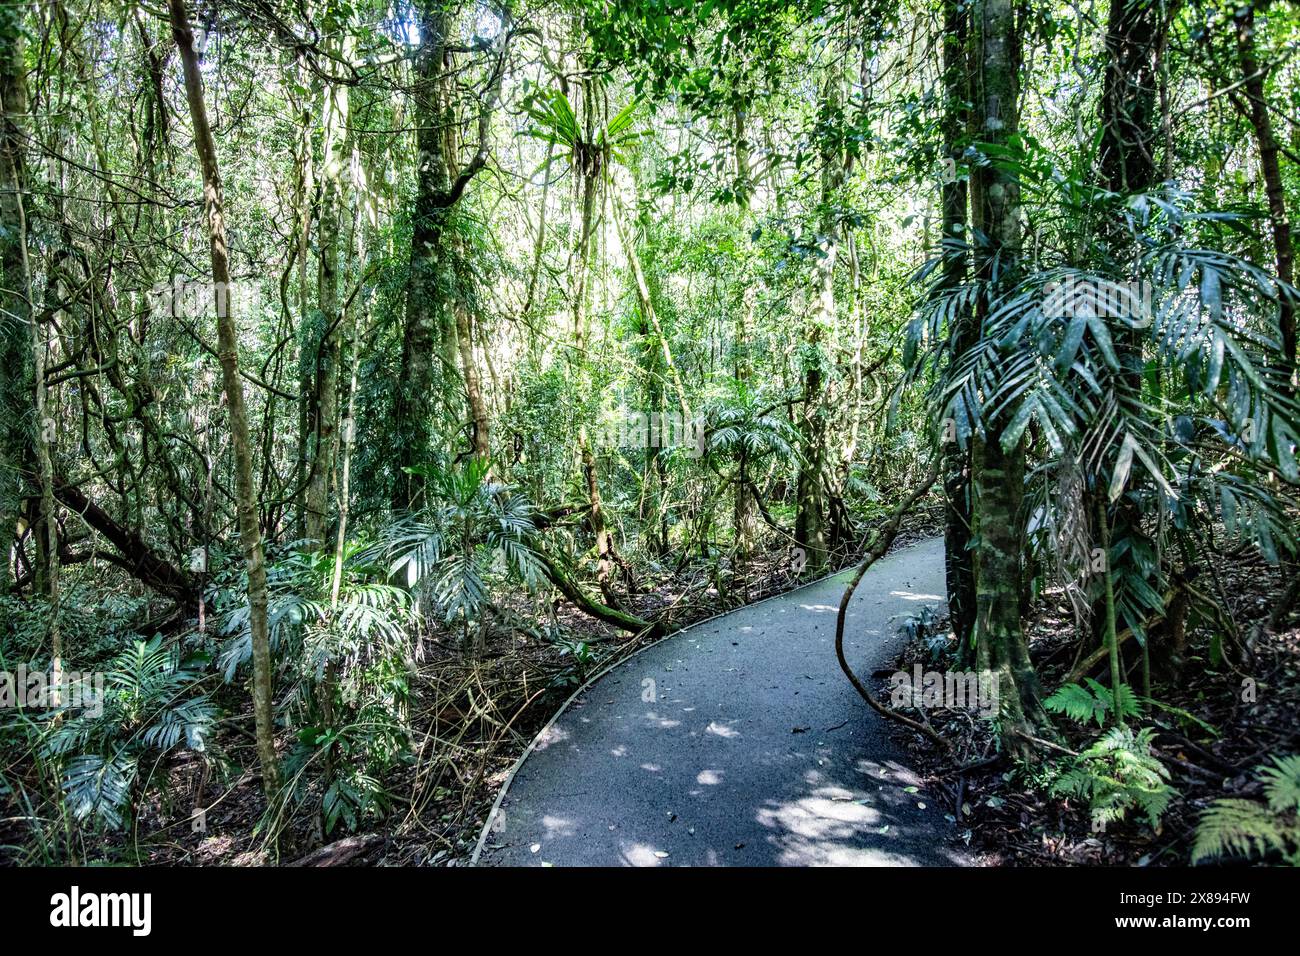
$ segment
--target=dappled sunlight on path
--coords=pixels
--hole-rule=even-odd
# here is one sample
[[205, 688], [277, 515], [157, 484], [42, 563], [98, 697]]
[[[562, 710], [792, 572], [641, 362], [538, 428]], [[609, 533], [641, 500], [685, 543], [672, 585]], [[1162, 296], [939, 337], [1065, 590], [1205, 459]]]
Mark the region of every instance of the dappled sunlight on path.
[[[838, 671], [833, 648], [835, 616], [844, 585], [841, 576], [704, 623], [635, 656], [602, 677], [547, 729], [518, 771], [487, 829], [480, 865], [734, 866], [949, 865], [963, 862], [938, 799], [920, 789], [879, 718], [866, 707]], [[863, 672], [882, 666], [901, 645], [897, 627], [906, 616], [943, 602], [943, 562], [940, 542], [928, 541], [881, 560], [865, 577], [848, 612], [845, 651]]]

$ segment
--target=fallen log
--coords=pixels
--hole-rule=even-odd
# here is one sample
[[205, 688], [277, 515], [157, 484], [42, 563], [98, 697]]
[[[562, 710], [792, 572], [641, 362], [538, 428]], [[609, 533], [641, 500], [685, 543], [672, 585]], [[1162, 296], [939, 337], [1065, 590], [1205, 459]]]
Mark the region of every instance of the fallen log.
[[385, 841], [386, 837], [380, 833], [347, 837], [312, 851], [287, 865], [291, 867], [335, 867], [344, 865]]
[[590, 503], [583, 503], [560, 506], [552, 509], [535, 512], [532, 519], [534, 527], [538, 530], [545, 530], [559, 523], [564, 519], [573, 516], [584, 515], [592, 509]]
[[657, 622], [649, 622], [635, 615], [605, 605], [588, 595], [559, 565], [555, 560], [541, 551], [536, 551], [547, 577], [563, 596], [585, 613], [620, 630], [635, 634], [647, 633], [654, 638], [662, 633], [662, 625]]
[[118, 551], [120, 559], [113, 562], [152, 589], [188, 608], [198, 606], [198, 589], [186, 574], [155, 552], [144, 540], [138, 532], [122, 525], [100, 507], [89, 500], [79, 488], [56, 476], [54, 480], [54, 497], [63, 505], [80, 516], [87, 524], [110, 542]]
[[[1163, 611], [1147, 620], [1145, 624], [1146, 628], [1153, 628], [1166, 620], [1172, 612], [1177, 626], [1182, 628], [1187, 609], [1186, 598], [1193, 592], [1185, 581], [1181, 581], [1162, 595]], [[1062, 679], [1060, 686], [1064, 686], [1078, 682], [1094, 667], [1106, 659], [1109, 653], [1109, 648], [1103, 644], [1081, 660], [1066, 677]], [[1133, 636], [1133, 628], [1126, 628], [1115, 636], [1117, 648]], [[1181, 635], [1179, 635], [1177, 651], [1181, 653]]]

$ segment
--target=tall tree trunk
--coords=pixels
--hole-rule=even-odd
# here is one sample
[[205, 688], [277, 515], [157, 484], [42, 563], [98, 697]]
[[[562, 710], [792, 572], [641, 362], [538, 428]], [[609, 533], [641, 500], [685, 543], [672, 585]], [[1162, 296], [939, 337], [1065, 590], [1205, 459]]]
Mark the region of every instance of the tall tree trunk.
[[[804, 327], [803, 371], [804, 401], [798, 425], [801, 455], [796, 488], [795, 540], [806, 552], [806, 568], [813, 574], [823, 570], [827, 565], [826, 512], [823, 485], [827, 412], [823, 394], [825, 388], [823, 342], [826, 332], [834, 325], [835, 305], [834, 277], [839, 243], [838, 204], [844, 169], [839, 146], [824, 145], [822, 150], [821, 213], [820, 231], [823, 238], [823, 249], [814, 269], [814, 299]], [[834, 75], [827, 78], [824, 94], [828, 116], [838, 116], [841, 101], [839, 77]]]
[[[751, 340], [757, 297], [756, 276], [747, 275], [742, 278], [741, 306], [736, 311], [734, 337], [734, 374], [743, 392], [747, 393], [752, 375]], [[734, 532], [739, 556], [748, 558], [756, 531], [755, 504], [749, 488], [747, 451], [742, 447], [738, 462], [734, 496]], [[733, 107], [733, 145], [735, 152], [737, 190], [741, 196], [745, 215], [744, 228], [752, 237], [754, 199], [755, 193], [751, 169], [751, 153], [746, 131], [746, 112], [738, 105]], [[747, 263], [755, 262], [757, 254], [753, 238], [747, 240]]]
[[634, 288], [640, 310], [649, 330], [653, 332], [662, 358], [663, 367], [673, 385], [684, 428], [691, 421], [692, 415], [680, 374], [673, 357], [670, 344], [660, 322], [638, 251], [635, 244], [636, 237], [624, 225], [619, 207], [615, 204], [614, 215], [616, 230], [634, 278]]
[[1114, 191], [1132, 193], [1149, 189], [1155, 181], [1155, 148], [1159, 131], [1156, 123], [1158, 71], [1157, 55], [1166, 21], [1166, 8], [1151, 0], [1115, 0], [1110, 5], [1105, 41], [1107, 57], [1100, 105], [1101, 139], [1099, 158], [1103, 182]]
[[209, 238], [213, 281], [217, 290], [218, 347], [229, 414], [236, 475], [236, 490], [241, 544], [246, 556], [253, 673], [253, 699], [257, 749], [262, 769], [264, 789], [269, 799], [278, 788], [279, 774], [274, 741], [272, 670], [269, 642], [266, 575], [258, 512], [247, 414], [238, 362], [238, 331], [231, 304], [239, 298], [228, 295], [231, 285], [221, 185], [215, 146], [206, 110], [199, 60], [183, 0], [168, 0], [173, 35], [182, 61], [186, 94], [203, 181], [205, 222]]
[[433, 414], [444, 367], [451, 367], [447, 346], [453, 339], [452, 292], [457, 280], [444, 234], [453, 204], [447, 201], [451, 180], [444, 136], [450, 122], [445, 76], [446, 38], [452, 21], [446, 6], [438, 0], [421, 0], [416, 9], [421, 39], [414, 63], [413, 111], [416, 124], [417, 162], [410, 268], [406, 293], [406, 316], [394, 422], [399, 441], [393, 503], [395, 511], [420, 507], [425, 497], [422, 477], [406, 473], [405, 469], [429, 464], [433, 435]]
[[[587, 360], [586, 298], [594, 244], [597, 196], [603, 176], [603, 153], [591, 145], [594, 138], [592, 131], [596, 122], [595, 85], [591, 79], [584, 79], [580, 107], [584, 114], [587, 130], [585, 143], [575, 151], [574, 170], [580, 195], [577, 245], [573, 254], [571, 302], [574, 357], [580, 368], [579, 381], [585, 383], [588, 377], [585, 368]], [[612, 535], [606, 526], [596, 458], [586, 425], [579, 426], [579, 458], [590, 509], [587, 517], [594, 536], [598, 562], [597, 580], [606, 602], [617, 609], [619, 605], [612, 588], [613, 569], [616, 559]]]
[[[32, 434], [39, 481], [39, 508], [33, 526], [38, 555], [43, 554], [43, 560], [38, 560], [38, 585], [42, 585], [49, 604], [46, 636], [51, 650], [51, 687], [54, 693], [53, 703], [58, 704], [63, 672], [63, 644], [60, 623], [59, 561], [51, 447], [55, 425], [48, 411], [45, 356], [48, 345], [44, 328], [31, 309], [32, 288], [24, 194], [25, 169], [21, 123], [27, 111], [26, 84], [19, 9], [0, 12], [0, 114], [3, 124], [0, 135], [4, 223], [11, 231], [0, 261], [4, 269], [6, 304], [15, 306], [8, 319], [28, 325], [27, 345], [31, 359], [35, 427]], [[16, 370], [28, 367], [27, 361], [15, 362]], [[4, 539], [7, 560], [10, 539]]]
[[522, 319], [526, 323], [530, 320], [534, 304], [542, 266], [546, 235], [549, 192], [552, 177], [551, 162], [555, 144], [548, 141], [546, 156], [542, 166], [543, 174], [542, 192], [539, 204], [539, 216], [536, 235], [534, 241], [533, 257], [524, 305], [521, 314]]
[[[1256, 52], [1256, 28], [1254, 7], [1247, 5], [1237, 18], [1237, 38], [1239, 58], [1248, 102], [1246, 111], [1254, 132], [1269, 212], [1269, 223], [1273, 241], [1277, 278], [1286, 286], [1281, 290], [1278, 318], [1280, 337], [1280, 355], [1276, 366], [1286, 394], [1294, 399], [1297, 389], [1296, 371], [1297, 351], [1296, 302], [1289, 290], [1294, 284], [1294, 249], [1279, 158], [1279, 145], [1274, 133], [1266, 95], [1267, 71], [1260, 66]], [[1285, 562], [1284, 574], [1292, 581], [1270, 615], [1269, 626], [1275, 629], [1282, 627], [1300, 595], [1300, 562], [1290, 559]]]
[[[339, 343], [342, 319], [339, 298], [339, 237], [343, 211], [343, 168], [347, 158], [347, 126], [349, 110], [349, 93], [346, 85], [326, 83], [324, 94], [324, 159], [322, 200], [319, 221], [318, 292], [321, 331], [316, 351], [312, 383], [314, 431], [304, 503], [304, 531], [311, 550], [323, 549], [326, 545], [329, 494], [337, 450], [337, 410]], [[351, 42], [344, 41], [341, 53], [346, 58], [350, 55]]]
[[[965, 180], [957, 172], [970, 119], [968, 70], [969, 60], [969, 9], [958, 0], [944, 0], [943, 55], [944, 114], [943, 121], [944, 174], [941, 189], [942, 221], [940, 254], [943, 258], [942, 290], [954, 290], [966, 280], [966, 255], [956, 247], [967, 242], [967, 189]], [[964, 658], [969, 653], [975, 603], [971, 548], [970, 450], [956, 439], [955, 428], [944, 427], [940, 438], [944, 455], [943, 484], [945, 495], [945, 561], [950, 623]], [[971, 315], [963, 310], [954, 313], [952, 362], [956, 363], [975, 343], [977, 332]]]
[[35, 457], [28, 417], [34, 387], [33, 356], [27, 325], [31, 320], [31, 307], [27, 297], [20, 216], [23, 182], [23, 128], [27, 107], [26, 73], [22, 39], [22, 6], [6, 6], [0, 12], [0, 164], [0, 299], [0, 551], [5, 561], [0, 573], [0, 595], [7, 593], [17, 576], [16, 567], [11, 578], [10, 566], [25, 494]]
[[[973, 631], [978, 666], [993, 673], [998, 681], [1002, 728], [1013, 748], [1028, 756], [1033, 750], [1028, 738], [1050, 725], [1040, 701], [1038, 681], [1029, 658], [1020, 616], [1021, 560], [1025, 521], [1022, 506], [1025, 461], [1023, 442], [1004, 450], [1001, 439], [1006, 415], [984, 415], [984, 435], [976, 435], [972, 442], [973, 561], [976, 597]], [[983, 0], [975, 10], [975, 53], [979, 67], [973, 101], [981, 142], [1005, 146], [1018, 129], [1020, 43], [1012, 0]], [[975, 225], [988, 239], [977, 255], [977, 270], [987, 289], [979, 304], [981, 327], [998, 299], [1013, 289], [1021, 232], [1020, 184], [1004, 167], [990, 164], [975, 169]]]
[[[1295, 256], [1279, 159], [1279, 146], [1273, 130], [1265, 89], [1267, 71], [1260, 66], [1256, 53], [1254, 8], [1248, 5], [1236, 21], [1239, 56], [1248, 102], [1248, 114], [1255, 136], [1269, 212], [1269, 223], [1274, 245], [1277, 278], [1291, 287], [1295, 280], [1294, 268]], [[1289, 293], [1281, 296], [1279, 315], [1279, 327], [1281, 335], [1281, 361], [1279, 370], [1294, 395], [1297, 352], [1296, 301]]]
[[[314, 359], [319, 347], [311, 330], [319, 327], [311, 315], [309, 282], [311, 235], [314, 214], [316, 184], [313, 132], [315, 125], [310, 107], [310, 94], [305, 94], [308, 98], [302, 107], [296, 189], [296, 214], [295, 232], [297, 268], [297, 301], [299, 340], [298, 381], [298, 442], [293, 487], [305, 487], [309, 476], [312, 442], [315, 429], [313, 421]], [[310, 75], [300, 56], [297, 69], [298, 81], [304, 88], [310, 84]], [[306, 507], [299, 510], [296, 530], [299, 535], [306, 537]]]
[[[1158, 3], [1151, 0], [1112, 0], [1104, 42], [1107, 57], [1099, 113], [1101, 131], [1099, 158], [1101, 185], [1119, 195], [1150, 191], [1159, 182], [1156, 149], [1160, 134], [1158, 88], [1160, 77], [1159, 57], [1174, 2]], [[1115, 583], [1144, 575], [1135, 559], [1140, 539], [1144, 540], [1139, 503], [1131, 493], [1114, 503], [1111, 516], [1100, 518], [1109, 524], [1107, 536], [1122, 556], [1116, 560], [1107, 559], [1102, 587], [1094, 600], [1092, 618], [1094, 636], [1102, 640], [1108, 613], [1106, 593], [1116, 591]], [[1131, 407], [1141, 401], [1145, 365], [1141, 334], [1126, 317], [1108, 316], [1120, 369], [1114, 381], [1118, 399]], [[1137, 279], [1140, 250], [1121, 223], [1105, 222], [1099, 227], [1107, 267], [1121, 283]], [[1092, 488], [1085, 492], [1085, 507], [1090, 516], [1105, 515], [1107, 481], [1096, 475]], [[1158, 582], [1150, 582], [1157, 592], [1164, 590]]]
[[[513, 27], [508, 5], [497, 7], [502, 25], [486, 61], [489, 72], [485, 88], [478, 96], [477, 150], [463, 168], [457, 168], [461, 124], [450, 101], [453, 90], [448, 74], [448, 35], [457, 6], [440, 0], [421, 0], [416, 5], [421, 38], [414, 65], [415, 83], [413, 95], [417, 135], [416, 190], [403, 345], [395, 409], [395, 427], [400, 439], [396, 455], [398, 468], [391, 501], [396, 511], [420, 507], [424, 500], [424, 479], [406, 472], [411, 467], [429, 464], [433, 437], [433, 406], [447, 404], [450, 391], [443, 387], [447, 369], [455, 376], [457, 342], [456, 309], [464, 307], [456, 265], [457, 249], [447, 234], [449, 222], [468, 184], [487, 163], [490, 122], [499, 99]], [[484, 426], [481, 440], [485, 449], [488, 433]]]

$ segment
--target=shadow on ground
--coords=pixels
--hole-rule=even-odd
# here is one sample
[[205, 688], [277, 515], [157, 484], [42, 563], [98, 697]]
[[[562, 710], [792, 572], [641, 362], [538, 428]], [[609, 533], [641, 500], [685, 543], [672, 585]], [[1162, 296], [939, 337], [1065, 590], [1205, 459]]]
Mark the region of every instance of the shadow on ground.
[[[543, 733], [515, 777], [490, 823], [479, 865], [710, 866], [959, 865], [965, 861], [940, 801], [920, 788], [879, 716], [867, 708], [839, 671], [834, 654], [835, 616], [846, 576], [842, 575], [691, 628], [622, 664], [599, 680]], [[846, 621], [846, 654], [862, 674], [884, 665], [902, 647], [898, 629], [906, 617], [944, 601], [942, 546], [937, 538], [889, 556], [870, 570], [858, 588]]]

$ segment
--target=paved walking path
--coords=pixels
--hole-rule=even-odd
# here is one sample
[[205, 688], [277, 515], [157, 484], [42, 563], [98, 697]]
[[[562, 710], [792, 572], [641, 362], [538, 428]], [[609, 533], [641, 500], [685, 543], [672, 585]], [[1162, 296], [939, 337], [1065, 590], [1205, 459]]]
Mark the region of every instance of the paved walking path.
[[[847, 573], [692, 627], [617, 666], [595, 683], [540, 736], [490, 821], [479, 865], [648, 866], [955, 865], [963, 861], [941, 798], [918, 787], [899, 748], [890, 743], [885, 722], [861, 701], [838, 668], [834, 651], [835, 618]], [[863, 676], [886, 665], [905, 639], [897, 631], [907, 616], [945, 601], [942, 541], [935, 538], [894, 553], [870, 568], [855, 594], [846, 621], [846, 655]]]

